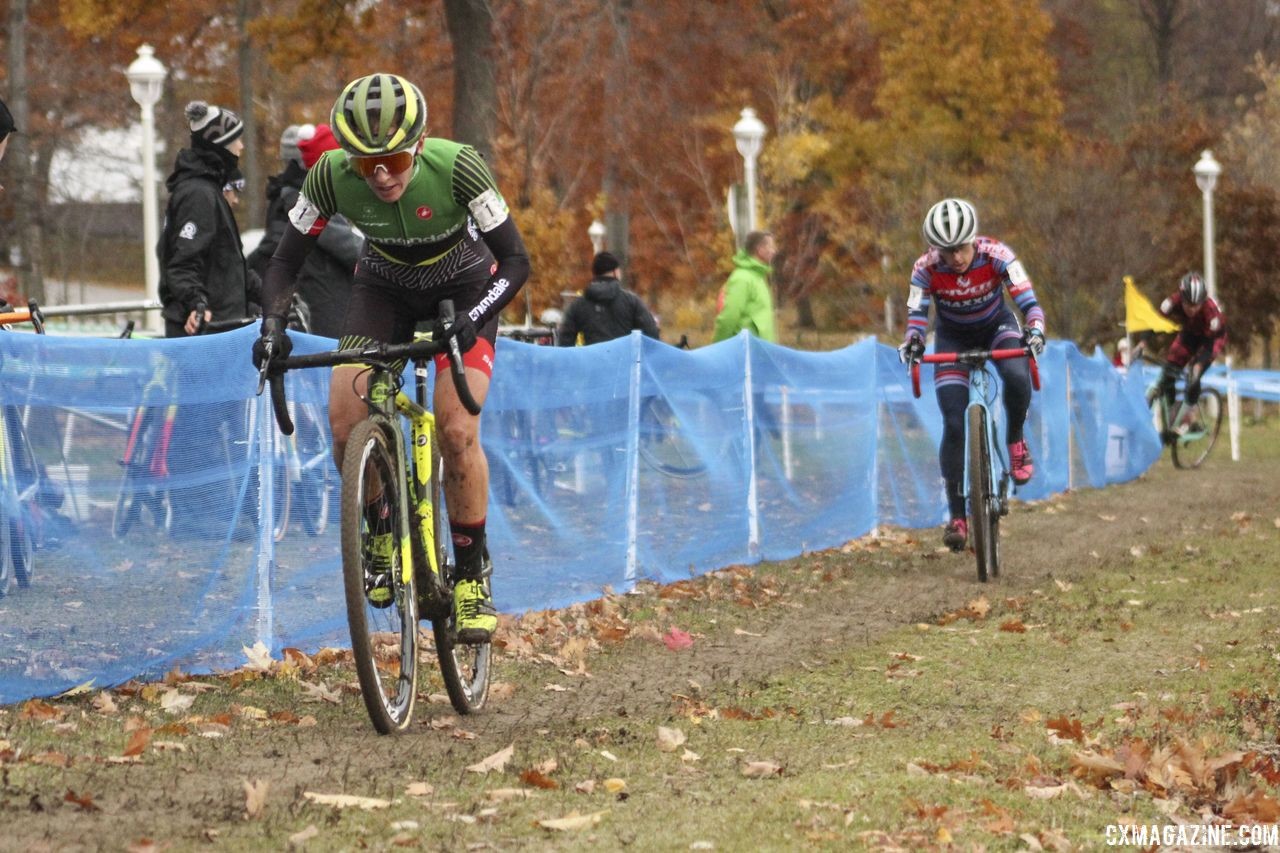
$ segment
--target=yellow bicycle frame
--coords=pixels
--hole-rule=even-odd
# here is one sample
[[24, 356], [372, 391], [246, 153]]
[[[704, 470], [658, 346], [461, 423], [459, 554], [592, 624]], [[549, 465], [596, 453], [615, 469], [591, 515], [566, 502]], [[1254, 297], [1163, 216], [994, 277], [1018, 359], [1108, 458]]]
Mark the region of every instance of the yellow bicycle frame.
[[[406, 481], [408, 499], [415, 500], [419, 519], [420, 540], [432, 572], [438, 579], [440, 572], [437, 557], [435, 519], [435, 508], [430, 487], [433, 470], [435, 431], [435, 417], [433, 413], [410, 398], [404, 390], [395, 393], [394, 410], [410, 422], [413, 482]], [[401, 552], [402, 582], [408, 584], [413, 575], [414, 565], [410, 538], [409, 500], [402, 503], [402, 537], [400, 543]], [[378, 370], [369, 381], [369, 403], [385, 413], [388, 409], [387, 399], [390, 383], [386, 374]], [[403, 464], [403, 446], [396, 450]], [[411, 470], [402, 465], [402, 470]]]

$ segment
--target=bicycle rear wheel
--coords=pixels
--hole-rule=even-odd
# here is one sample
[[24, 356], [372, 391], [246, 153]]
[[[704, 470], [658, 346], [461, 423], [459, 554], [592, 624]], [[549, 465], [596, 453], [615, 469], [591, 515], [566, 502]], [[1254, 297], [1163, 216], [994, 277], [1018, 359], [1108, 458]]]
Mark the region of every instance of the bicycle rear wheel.
[[1215, 444], [1220, 430], [1223, 413], [1222, 397], [1217, 390], [1210, 388], [1203, 388], [1196, 404], [1190, 407], [1191, 413], [1190, 429], [1183, 434], [1175, 436], [1172, 445], [1172, 457], [1176, 467], [1186, 469], [1198, 468], [1207, 457]]
[[[461, 644], [457, 642], [455, 615], [451, 597], [445, 613], [431, 623], [442, 677], [452, 705], [459, 714], [470, 714], [481, 710], [486, 701], [491, 674], [492, 646], [489, 642], [478, 644]], [[457, 579], [455, 562], [452, 551], [447, 509], [443, 500], [443, 464], [437, 445], [433, 442], [432, 476], [428, 488], [433, 507], [435, 549], [437, 562], [445, 588], [451, 592]]]
[[[410, 725], [416, 695], [417, 623], [416, 587], [411, 572], [406, 580], [399, 547], [402, 493], [398, 490], [399, 472], [394, 430], [372, 419], [360, 422], [351, 433], [344, 453], [341, 516], [341, 531], [344, 585], [353, 656], [365, 704], [375, 729], [383, 735], [402, 731]], [[389, 530], [381, 533], [370, 528], [367, 507], [377, 502], [385, 502], [389, 510]]]
[[970, 530], [973, 540], [979, 582], [985, 582], [999, 573], [999, 514], [992, 476], [992, 468], [985, 413], [979, 406], [972, 406], [968, 411], [968, 458], [969, 478]]

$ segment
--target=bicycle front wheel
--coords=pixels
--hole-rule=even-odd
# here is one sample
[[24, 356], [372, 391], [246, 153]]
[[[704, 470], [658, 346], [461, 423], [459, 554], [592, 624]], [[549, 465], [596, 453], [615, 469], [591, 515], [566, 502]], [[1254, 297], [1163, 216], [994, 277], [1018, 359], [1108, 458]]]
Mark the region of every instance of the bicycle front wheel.
[[[452, 705], [459, 714], [465, 715], [480, 711], [486, 702], [491, 673], [492, 645], [488, 642], [477, 644], [458, 644], [454, 609], [451, 601], [445, 612], [431, 623], [442, 677]], [[443, 499], [443, 463], [437, 446], [433, 441], [433, 451], [431, 481], [427, 488], [433, 505], [433, 536], [437, 562], [445, 588], [451, 592], [457, 579], [456, 564], [452, 551], [447, 509]]]
[[341, 532], [344, 584], [353, 655], [364, 701], [375, 729], [382, 734], [398, 733], [409, 726], [416, 696], [417, 612], [416, 587], [411, 573], [405, 573], [400, 548], [403, 493], [399, 492], [399, 469], [394, 430], [375, 420], [364, 420], [353, 429], [345, 449], [342, 473]]
[[1188, 407], [1190, 411], [1189, 425], [1185, 433], [1175, 435], [1172, 446], [1172, 457], [1176, 467], [1186, 469], [1198, 468], [1207, 457], [1215, 444], [1220, 430], [1223, 413], [1222, 397], [1217, 390], [1210, 388], [1203, 388], [1196, 405]]
[[985, 582], [991, 577], [997, 576], [999, 571], [999, 515], [992, 473], [992, 468], [985, 412], [977, 405], [968, 410], [968, 450], [970, 522], [970, 530], [973, 540], [979, 582]]

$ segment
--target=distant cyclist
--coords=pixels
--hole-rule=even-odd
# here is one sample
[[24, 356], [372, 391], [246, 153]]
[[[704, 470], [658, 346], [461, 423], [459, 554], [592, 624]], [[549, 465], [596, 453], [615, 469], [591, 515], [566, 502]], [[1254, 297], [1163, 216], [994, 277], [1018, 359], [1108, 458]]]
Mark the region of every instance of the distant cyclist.
[[[1205, 282], [1198, 272], [1188, 272], [1181, 279], [1177, 290], [1163, 301], [1159, 307], [1160, 313], [1179, 325], [1180, 329], [1166, 353], [1166, 363], [1159, 381], [1160, 390], [1172, 406], [1177, 377], [1182, 368], [1186, 368], [1185, 400], [1190, 407], [1199, 401], [1202, 375], [1227, 346], [1227, 333], [1225, 316], [1216, 301], [1209, 296]], [[1174, 428], [1188, 428], [1190, 424], [1176, 424]]]
[[[500, 311], [524, 284], [531, 268], [523, 241], [490, 172], [474, 147], [425, 135], [427, 105], [418, 87], [402, 76], [380, 73], [359, 78], [344, 86], [332, 110], [330, 124], [340, 148], [325, 152], [308, 172], [286, 230], [267, 267], [264, 285], [264, 317], [253, 360], [260, 366], [269, 341], [275, 355], [287, 355], [291, 347], [285, 332], [285, 318], [297, 273], [329, 220], [340, 213], [368, 237], [356, 271], [339, 348], [410, 341], [417, 321], [435, 319], [441, 299], [455, 300], [458, 319], [448, 327], [437, 319], [432, 335], [438, 340], [457, 337], [473, 396], [483, 404], [494, 367], [494, 344]], [[498, 621], [483, 579], [492, 571], [484, 542], [489, 480], [488, 464], [479, 440], [480, 418], [466, 412], [451, 381], [435, 382], [434, 405], [445, 468], [445, 491], [460, 579], [455, 588], [455, 613], [460, 643], [487, 642]], [[367, 373], [361, 366], [343, 366], [332, 371], [329, 405], [335, 457], [340, 463], [351, 429], [366, 416]], [[375, 536], [374, 558], [390, 565], [391, 525], [385, 502], [377, 501], [365, 509]], [[443, 355], [435, 361], [438, 377], [448, 369]]]
[[[935, 351], [941, 353], [1029, 346], [1037, 356], [1043, 352], [1045, 319], [1025, 270], [1010, 248], [994, 238], [978, 235], [977, 213], [967, 200], [947, 198], [931, 206], [923, 222], [923, 235], [930, 249], [913, 264], [908, 301], [908, 326], [899, 353], [904, 362], [918, 360], [924, 353], [930, 304], [936, 304]], [[963, 490], [965, 413], [968, 402], [969, 375], [965, 366], [938, 364], [935, 371], [935, 393], [944, 422], [939, 456], [950, 516], [942, 540], [954, 551], [962, 551], [967, 545], [967, 520]], [[1028, 482], [1036, 470], [1022, 432], [1031, 397], [1030, 375], [1026, 359], [1006, 359], [995, 363], [1002, 380], [1011, 475], [1017, 485]], [[1002, 297], [1005, 288], [1026, 320], [1025, 331]]]

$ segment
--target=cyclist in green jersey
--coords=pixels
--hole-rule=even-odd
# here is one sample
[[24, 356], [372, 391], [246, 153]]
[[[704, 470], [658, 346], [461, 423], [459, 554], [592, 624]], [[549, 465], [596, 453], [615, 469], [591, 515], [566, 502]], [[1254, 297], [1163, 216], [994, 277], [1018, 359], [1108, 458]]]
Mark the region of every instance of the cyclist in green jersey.
[[[525, 283], [530, 266], [524, 243], [488, 168], [473, 147], [425, 135], [427, 107], [419, 88], [402, 76], [380, 73], [358, 78], [345, 86], [333, 106], [330, 123], [340, 149], [326, 152], [308, 172], [287, 229], [267, 266], [263, 285], [264, 315], [260, 338], [254, 345], [254, 363], [260, 367], [266, 351], [283, 358], [290, 350], [285, 320], [297, 273], [330, 218], [341, 213], [368, 238], [355, 274], [339, 348], [410, 341], [417, 321], [435, 318], [441, 299], [455, 300], [458, 319], [447, 327], [437, 319], [433, 334], [438, 339], [457, 337], [472, 394], [482, 404], [490, 386], [499, 313]], [[446, 473], [444, 483], [460, 580], [454, 592], [459, 641], [484, 642], [496, 628], [497, 617], [483, 580], [492, 569], [484, 543], [488, 499], [488, 464], [479, 440], [479, 419], [464, 409], [451, 381], [436, 381], [433, 401]], [[350, 430], [366, 415], [364, 374], [359, 366], [335, 367], [331, 377], [329, 407], [335, 458], [340, 465]], [[384, 506], [365, 509], [377, 530]], [[437, 377], [448, 367], [443, 355], [436, 360]], [[391, 549], [388, 521], [385, 549]]]

